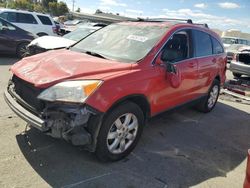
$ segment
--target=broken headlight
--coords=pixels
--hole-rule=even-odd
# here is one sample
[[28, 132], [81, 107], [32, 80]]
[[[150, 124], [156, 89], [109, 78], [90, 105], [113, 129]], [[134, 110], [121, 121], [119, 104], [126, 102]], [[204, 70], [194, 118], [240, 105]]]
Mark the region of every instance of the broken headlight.
[[45, 90], [40, 94], [38, 95], [38, 99], [49, 101], [59, 101], [66, 102], [81, 103], [85, 101], [89, 95], [90, 95], [102, 84], [102, 80], [84, 80], [82, 81], [67, 81], [60, 83], [57, 84]]

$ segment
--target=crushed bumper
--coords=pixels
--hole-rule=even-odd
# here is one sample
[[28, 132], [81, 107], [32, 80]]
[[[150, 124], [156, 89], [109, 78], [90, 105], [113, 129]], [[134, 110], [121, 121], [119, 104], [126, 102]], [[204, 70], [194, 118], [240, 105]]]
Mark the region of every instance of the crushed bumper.
[[15, 98], [14, 98], [10, 95], [8, 91], [5, 91], [4, 94], [4, 98], [9, 107], [21, 118], [32, 126], [40, 130], [41, 131], [46, 131], [45, 126], [45, 121], [38, 117], [33, 114], [27, 110], [18, 103], [16, 102]]
[[9, 107], [21, 118], [25, 121], [31, 126], [36, 128], [46, 134], [51, 136], [55, 138], [61, 138], [72, 143], [73, 145], [84, 146], [87, 150], [91, 151], [95, 151], [97, 139], [101, 125], [102, 121], [103, 114], [97, 110], [87, 105], [73, 105], [75, 106], [64, 104], [52, 104], [48, 105], [42, 112], [34, 112], [28, 104], [24, 104], [25, 102], [9, 87], [4, 93], [4, 98]]

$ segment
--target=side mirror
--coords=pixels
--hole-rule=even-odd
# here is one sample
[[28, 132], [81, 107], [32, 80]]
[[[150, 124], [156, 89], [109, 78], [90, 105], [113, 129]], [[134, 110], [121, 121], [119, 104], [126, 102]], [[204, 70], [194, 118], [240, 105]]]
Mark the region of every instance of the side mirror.
[[170, 63], [166, 63], [167, 72], [177, 74], [176, 66], [174, 64]]
[[159, 54], [155, 61], [155, 64], [162, 66], [165, 66], [166, 68], [166, 70], [167, 72], [176, 74], [177, 73], [176, 66], [173, 64], [167, 61], [162, 60], [163, 53], [162, 52], [160, 53]]
[[3, 25], [1, 28], [1, 31], [6, 31], [10, 29], [8, 27]]

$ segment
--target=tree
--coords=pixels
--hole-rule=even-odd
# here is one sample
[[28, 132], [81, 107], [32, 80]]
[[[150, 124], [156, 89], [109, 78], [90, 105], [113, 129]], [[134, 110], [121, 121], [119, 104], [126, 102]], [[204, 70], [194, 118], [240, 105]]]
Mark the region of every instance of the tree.
[[56, 2], [57, 4], [57, 0], [42, 0], [41, 3], [43, 7], [47, 10], [49, 10], [49, 3], [51, 3]]
[[50, 13], [55, 16], [58, 16], [58, 6], [57, 2], [49, 2], [48, 8]]
[[69, 12], [69, 10], [66, 3], [62, 2], [59, 2], [57, 5], [57, 12], [58, 10], [57, 14], [59, 14], [56, 16], [64, 15]]
[[45, 11], [41, 4], [40, 3], [36, 3], [35, 5], [34, 3], [34, 11], [37, 12], [42, 12], [40, 13], [44, 12], [45, 12]]
[[81, 10], [78, 6], [78, 9], [75, 11], [80, 13], [81, 11]]
[[7, 8], [12, 8], [17, 9], [15, 8], [26, 10], [33, 10], [33, 3], [31, 1], [27, 0], [14, 0], [16, 1], [12, 1], [9, 3], [9, 7]]
[[96, 14], [104, 13], [99, 9], [97, 9], [95, 13]]
[[[42, 1], [34, 0], [9, 0], [8, 3], [8, 8], [16, 9], [29, 10], [44, 13], [48, 13], [53, 15], [54, 16], [58, 16], [63, 15], [69, 12], [69, 10], [66, 4], [67, 3], [61, 2], [58, 3], [57, 0], [40, 0]], [[0, 0], [0, 7], [5, 7], [6, 5], [6, 1]]]

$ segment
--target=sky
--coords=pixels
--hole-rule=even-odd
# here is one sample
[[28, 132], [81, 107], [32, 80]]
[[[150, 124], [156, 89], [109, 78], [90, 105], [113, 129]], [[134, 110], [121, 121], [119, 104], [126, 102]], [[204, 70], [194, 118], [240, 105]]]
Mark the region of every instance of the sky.
[[[120, 15], [132, 17], [136, 18], [139, 17], [166, 18], [191, 18], [194, 22], [201, 23], [207, 23], [210, 28], [216, 28], [224, 31], [230, 29], [235, 29], [250, 33], [250, 0], [223, 0], [219, 1], [211, 0], [210, 1], [192, 0], [127, 0], [75, 0], [75, 9], [80, 8], [81, 12], [88, 13], [94, 13], [98, 9], [104, 12], [119, 13]], [[64, 0], [68, 5], [71, 10], [72, 8], [72, 0]]]

